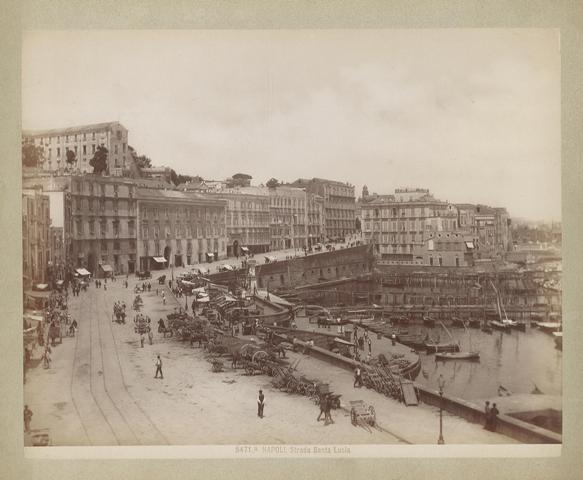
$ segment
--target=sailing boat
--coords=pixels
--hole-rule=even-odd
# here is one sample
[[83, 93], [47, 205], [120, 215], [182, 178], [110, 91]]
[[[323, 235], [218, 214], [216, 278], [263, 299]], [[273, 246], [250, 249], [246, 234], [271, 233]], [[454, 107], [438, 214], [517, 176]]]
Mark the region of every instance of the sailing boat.
[[519, 324], [512, 320], [508, 319], [504, 308], [504, 319], [502, 316], [503, 305], [501, 304], [500, 297], [498, 291], [491, 280], [490, 283], [496, 294], [496, 301], [499, 318], [499, 320], [493, 320], [488, 323], [493, 328], [504, 331], [508, 332], [511, 328], [516, 326]]
[[439, 322], [451, 339], [450, 342], [428, 341], [430, 340], [424, 342], [427, 353], [450, 352], [457, 352], [460, 350], [459, 343], [455, 342], [451, 334], [445, 326], [440, 320]]
[[479, 360], [480, 356], [479, 352], [472, 349], [471, 339], [471, 335], [467, 328], [465, 322], [463, 325], [465, 329], [468, 334], [469, 340], [469, 351], [445, 352], [439, 352], [435, 354], [435, 359], [448, 360], [450, 359], [455, 360]]

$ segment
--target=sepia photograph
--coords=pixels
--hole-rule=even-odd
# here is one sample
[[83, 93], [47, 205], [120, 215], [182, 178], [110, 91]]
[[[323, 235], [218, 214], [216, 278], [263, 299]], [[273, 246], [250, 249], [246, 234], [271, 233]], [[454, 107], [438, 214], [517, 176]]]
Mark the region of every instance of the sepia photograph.
[[22, 193], [23, 417], [24, 447], [225, 446], [234, 456], [339, 456], [403, 446], [561, 445], [563, 429], [563, 350], [561, 171], [561, 49], [558, 29], [210, 30], [27, 30], [22, 34]]

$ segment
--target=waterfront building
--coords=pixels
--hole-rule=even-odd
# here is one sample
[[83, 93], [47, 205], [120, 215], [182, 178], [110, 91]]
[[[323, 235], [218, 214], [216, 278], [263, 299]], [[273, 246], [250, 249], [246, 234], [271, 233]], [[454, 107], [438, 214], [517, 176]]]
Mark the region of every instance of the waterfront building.
[[355, 232], [355, 190], [352, 184], [318, 178], [306, 179], [301, 178], [292, 183], [291, 186], [296, 187], [305, 188], [307, 193], [316, 194], [320, 196], [324, 199], [324, 236], [329, 239], [343, 238]]
[[308, 230], [307, 247], [309, 248], [318, 243], [324, 241], [325, 237], [324, 233], [325, 231], [325, 219], [324, 215], [325, 201], [323, 197], [319, 195], [311, 193], [306, 193], [307, 205], [307, 217]]
[[50, 237], [50, 198], [39, 189], [24, 189], [22, 193], [22, 236], [23, 258], [23, 283], [25, 289], [29, 289], [38, 284], [49, 283], [48, 273], [52, 260], [52, 255]]
[[278, 186], [273, 188], [265, 187], [269, 193], [270, 205], [270, 226], [271, 248], [273, 250], [308, 247], [308, 203], [306, 191], [302, 188], [298, 188], [287, 186]]
[[269, 251], [271, 245], [270, 236], [270, 199], [267, 189], [263, 187], [243, 187], [239, 188], [226, 188], [211, 196], [226, 201], [227, 209], [226, 213], [227, 247], [226, 252], [227, 256], [237, 256], [248, 253], [263, 253]]
[[513, 246], [511, 230], [511, 220], [507, 211], [505, 208], [497, 208], [484, 205], [462, 204], [457, 204], [460, 229], [461, 228], [469, 232], [472, 237], [476, 239], [476, 250], [477, 258], [486, 259], [504, 255], [507, 252], [512, 250]]
[[474, 239], [470, 236], [459, 230], [452, 231], [431, 231], [426, 234], [422, 244], [414, 246], [413, 253], [413, 262], [417, 264], [424, 265], [446, 267], [465, 267], [474, 265], [475, 248]]
[[195, 193], [159, 189], [137, 188], [137, 223], [138, 241], [137, 252], [140, 270], [153, 270], [170, 266], [178, 267], [217, 260], [226, 256], [227, 237], [226, 230], [226, 201]]
[[382, 261], [398, 264], [429, 264], [429, 255], [415, 254], [428, 248], [424, 243], [429, 239], [432, 232], [453, 232], [460, 231], [458, 224], [458, 210], [453, 204], [436, 199], [427, 189], [411, 188], [395, 189], [394, 195], [380, 195], [363, 198], [362, 207], [362, 228], [364, 240], [374, 244], [376, 256]]
[[[128, 130], [117, 121], [88, 125], [37, 131], [23, 131], [23, 139], [43, 148], [44, 160], [41, 167], [46, 171], [62, 173], [66, 170], [78, 173], [93, 172], [93, 168], [89, 163], [98, 146], [104, 146], [108, 151], [108, 166], [109, 174], [115, 176], [121, 176], [128, 170], [131, 157], [128, 147]], [[76, 164], [71, 167], [67, 164], [67, 153], [70, 149], [75, 153]]]

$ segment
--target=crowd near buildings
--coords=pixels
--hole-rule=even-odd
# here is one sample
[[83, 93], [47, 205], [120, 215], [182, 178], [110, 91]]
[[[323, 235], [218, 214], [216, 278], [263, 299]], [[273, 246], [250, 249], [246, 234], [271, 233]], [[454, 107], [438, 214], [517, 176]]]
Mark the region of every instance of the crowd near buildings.
[[[455, 204], [436, 199], [427, 189], [398, 189], [391, 195], [370, 195], [365, 187], [360, 198], [356, 198], [354, 186], [346, 182], [317, 178], [301, 178], [288, 183], [271, 180], [264, 185], [253, 185], [251, 176], [239, 173], [223, 180], [193, 178], [173, 183], [171, 167], [139, 166], [134, 150], [128, 145], [128, 130], [116, 122], [23, 133], [23, 144], [34, 145], [39, 153], [38, 166], [23, 169], [23, 259], [25, 287], [63, 279], [71, 271], [84, 268], [97, 277], [114, 273], [122, 274], [173, 266], [187, 266], [220, 259], [284, 249], [295, 249], [307, 255], [316, 245], [341, 240], [359, 232], [363, 242], [372, 243], [378, 262], [443, 267], [463, 267], [486, 259], [501, 258], [512, 248], [511, 223], [507, 210], [483, 205]], [[94, 174], [90, 161], [99, 147], [107, 148], [107, 166], [103, 172]]]

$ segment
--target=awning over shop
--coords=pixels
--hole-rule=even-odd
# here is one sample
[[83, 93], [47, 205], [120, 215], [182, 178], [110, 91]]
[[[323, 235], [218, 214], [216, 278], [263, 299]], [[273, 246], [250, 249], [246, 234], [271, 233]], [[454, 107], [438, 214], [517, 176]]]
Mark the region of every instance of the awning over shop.
[[247, 247], [243, 246], [240, 248], [242, 252], [247, 253], [249, 252], [249, 249]]
[[212, 253], [207, 252], [206, 254], [207, 258], [213, 258], [214, 256], [214, 254]]
[[49, 298], [50, 296], [50, 292], [46, 291], [38, 291], [28, 290], [24, 293], [28, 296], [34, 298]]
[[83, 268], [79, 268], [75, 270], [79, 275], [83, 276], [87, 276], [91, 275], [91, 272]]
[[265, 256], [265, 258], [270, 262], [272, 262], [276, 261], [276, 257], [272, 256]]
[[474, 249], [474, 243], [472, 242], [465, 242], [467, 248], [470, 249]]
[[113, 270], [111, 266], [107, 264], [101, 264], [100, 267], [104, 272], [113, 272]]
[[64, 280], [58, 280], [56, 283], [57, 286], [61, 286], [64, 285]]
[[153, 260], [158, 263], [162, 263], [164, 264], [168, 261], [163, 257], [152, 257]]
[[46, 284], [42, 283], [44, 284], [37, 284], [34, 286], [34, 290], [40, 291], [44, 291], [48, 290], [49, 286], [50, 285]]
[[232, 271], [234, 270], [233, 266], [226, 264], [222, 266], [223, 269], [228, 271]]

